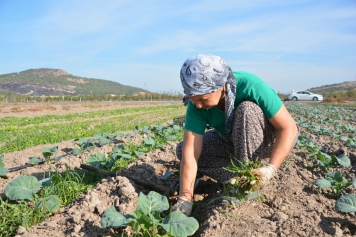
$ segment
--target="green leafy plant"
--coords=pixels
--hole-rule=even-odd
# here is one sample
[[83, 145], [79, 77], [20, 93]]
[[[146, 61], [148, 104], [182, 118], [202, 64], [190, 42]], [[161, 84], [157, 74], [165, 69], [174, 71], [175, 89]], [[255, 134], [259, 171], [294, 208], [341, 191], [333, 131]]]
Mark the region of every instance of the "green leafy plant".
[[37, 165], [43, 162], [43, 160], [39, 157], [32, 157], [29, 161], [28, 163], [33, 165]]
[[353, 186], [356, 187], [356, 179], [352, 179], [352, 180], [353, 181], [349, 182], [342, 176], [341, 172], [337, 171], [339, 172], [329, 172], [325, 175], [325, 179], [318, 179], [315, 183], [317, 186], [323, 189], [327, 188], [331, 188], [332, 191], [336, 197], [339, 197], [345, 189], [351, 185], [355, 185]]
[[103, 132], [102, 132], [95, 134], [94, 137], [97, 138], [98, 142], [100, 145], [100, 146], [112, 143], [114, 142], [114, 139], [118, 136], [115, 134], [111, 134]]
[[34, 198], [34, 194], [40, 189], [41, 185], [37, 179], [33, 176], [19, 176], [8, 184], [5, 189], [5, 194], [9, 199], [14, 200], [33, 200]]
[[93, 150], [95, 147], [94, 143], [95, 139], [80, 138], [75, 140], [72, 142], [80, 147], [81, 148], [74, 148], [72, 152], [73, 155], [78, 155], [85, 151], [86, 150]]
[[166, 197], [155, 192], [151, 191], [147, 196], [142, 193], [140, 193], [136, 210], [130, 215], [123, 215], [116, 211], [115, 207], [111, 207], [105, 211], [100, 222], [104, 228], [111, 227], [117, 228], [131, 226], [133, 230], [133, 236], [141, 236], [145, 237], [156, 236], [175, 236], [184, 237], [192, 235], [199, 228], [199, 224], [195, 218], [191, 217], [186, 217], [182, 212], [170, 212], [167, 216], [163, 217], [163, 211], [168, 210], [169, 204]]
[[262, 163], [257, 159], [254, 161], [250, 160], [246, 162], [241, 161], [237, 161], [238, 165], [237, 166], [231, 158], [231, 166], [227, 167], [224, 167], [224, 169], [237, 175], [228, 181], [225, 186], [224, 190], [225, 194], [230, 194], [240, 200], [244, 199], [247, 200], [248, 194], [259, 189], [261, 177], [260, 177], [252, 173], [251, 174], [251, 170], [261, 167]]
[[114, 160], [106, 157], [105, 154], [101, 153], [97, 152], [99, 153], [91, 154], [88, 157], [88, 163], [93, 166], [100, 168], [107, 169], [109, 170], [113, 165], [114, 164]]
[[322, 152], [317, 152], [319, 153], [315, 154], [315, 164], [321, 167], [325, 170], [327, 170], [332, 167], [334, 167], [338, 164], [343, 167], [346, 168], [350, 167], [351, 163], [350, 159], [344, 154], [338, 155], [340, 156], [331, 155], [331, 156]]
[[55, 155], [53, 154], [58, 154], [58, 146], [54, 146], [49, 148], [47, 147], [43, 147], [43, 151], [42, 154], [48, 164], [49, 164], [51, 160], [51, 156]]
[[356, 194], [348, 194], [346, 195], [341, 197], [337, 199], [335, 206], [337, 210], [344, 212], [356, 212]]
[[43, 198], [39, 198], [36, 202], [36, 209], [43, 212], [49, 212], [51, 213], [56, 211], [59, 210], [60, 206], [61, 206], [61, 202], [58, 196], [56, 195], [50, 195], [50, 196]]

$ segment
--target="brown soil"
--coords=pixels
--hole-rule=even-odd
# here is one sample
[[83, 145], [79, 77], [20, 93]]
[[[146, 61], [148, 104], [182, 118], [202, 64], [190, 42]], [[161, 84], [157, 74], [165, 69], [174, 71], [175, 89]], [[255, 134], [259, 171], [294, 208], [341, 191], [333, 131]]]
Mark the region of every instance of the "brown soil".
[[0, 118], [9, 117], [33, 117], [47, 115], [63, 115], [71, 113], [78, 113], [98, 111], [105, 110], [113, 110], [123, 108], [133, 107], [148, 106], [156, 106], [176, 104], [180, 104], [180, 101], [138, 101], [116, 102], [69, 102], [57, 103], [53, 102], [33, 103], [0, 103]]
[[[313, 184], [316, 179], [320, 178], [318, 172], [312, 172], [308, 167], [308, 157], [296, 146], [290, 154], [278, 172], [278, 175], [260, 192], [264, 197], [263, 201], [252, 200], [239, 205], [220, 207], [213, 202], [222, 192], [222, 185], [207, 177], [203, 177], [196, 189], [194, 198], [195, 202], [192, 215], [199, 221], [200, 226], [194, 236], [256, 236], [356, 236], [356, 213], [345, 214], [335, 210], [335, 200], [329, 190], [323, 192]], [[18, 231], [18, 237], [51, 236], [121, 236], [122, 230], [102, 228], [99, 222], [101, 214], [109, 207], [113, 205], [123, 214], [130, 213], [135, 209], [139, 192], [147, 194], [149, 190], [120, 175], [115, 178], [105, 178], [91, 191], [80, 196], [74, 203], [67, 207], [63, 207], [59, 212], [40, 224], [32, 227], [27, 231], [20, 227]], [[126, 173], [146, 181], [169, 188], [178, 178], [174, 177], [167, 181], [163, 181], [159, 178], [168, 170], [179, 170], [179, 162], [172, 152], [178, 143], [170, 143], [161, 149], [153, 151], [141, 157], [129, 167]], [[322, 145], [324, 152], [336, 154], [344, 153], [351, 159], [352, 165], [349, 169], [343, 169], [343, 175], [348, 179], [355, 174], [356, 162], [356, 148], [346, 148], [343, 142], [333, 142], [328, 137], [314, 136], [318, 144]], [[88, 152], [79, 156], [71, 156], [70, 151], [74, 146], [71, 141], [58, 144], [60, 152], [58, 155], [66, 155], [60, 162], [51, 165], [59, 170], [64, 170], [64, 164], [68, 164], [72, 168], [78, 168], [82, 163], [86, 163]], [[31, 156], [40, 156], [42, 151], [42, 145], [19, 152], [5, 153], [5, 167], [13, 167], [25, 164]], [[0, 179], [0, 191], [3, 191], [8, 182], [20, 175], [29, 174], [35, 174], [40, 180], [43, 170], [49, 169], [46, 165], [27, 168], [20, 171], [9, 173], [9, 180]], [[142, 137], [131, 132], [134, 136], [129, 139], [125, 139], [121, 142], [140, 142]], [[113, 145], [109, 145], [97, 149], [90, 153], [111, 151]], [[175, 203], [177, 193], [171, 195], [170, 200], [171, 204]], [[301, 133], [308, 133], [303, 129]]]

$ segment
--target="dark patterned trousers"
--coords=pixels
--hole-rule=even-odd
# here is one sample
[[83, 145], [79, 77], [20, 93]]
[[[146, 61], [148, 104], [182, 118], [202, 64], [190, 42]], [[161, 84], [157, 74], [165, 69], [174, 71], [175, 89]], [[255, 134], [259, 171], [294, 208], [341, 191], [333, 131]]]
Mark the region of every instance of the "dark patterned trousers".
[[[260, 107], [254, 103], [249, 101], [244, 101], [236, 109], [234, 116], [233, 129], [231, 135], [222, 135], [214, 130], [207, 131], [204, 135], [202, 151], [198, 163], [198, 171], [220, 182], [224, 182], [233, 177], [232, 173], [221, 168], [231, 166], [231, 158], [241, 161], [253, 160], [270, 157], [274, 142], [277, 135], [277, 132], [271, 123], [268, 121]], [[183, 142], [180, 142], [176, 149], [176, 153], [179, 159], [182, 160], [182, 148]]]

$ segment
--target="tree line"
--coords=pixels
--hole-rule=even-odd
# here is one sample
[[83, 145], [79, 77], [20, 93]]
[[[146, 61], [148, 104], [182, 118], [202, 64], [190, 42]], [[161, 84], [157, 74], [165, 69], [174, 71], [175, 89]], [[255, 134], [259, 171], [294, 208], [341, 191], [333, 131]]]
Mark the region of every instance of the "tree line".
[[60, 96], [56, 95], [48, 95], [36, 96], [22, 95], [14, 93], [2, 94], [0, 92], [0, 102], [15, 103], [25, 103], [48, 102], [75, 101], [75, 102], [88, 101], [180, 101], [182, 98], [182, 93], [176, 92], [150, 93], [146, 93], [142, 92], [137, 94], [131, 94], [127, 92], [123, 95], [115, 94], [108, 94], [94, 93], [78, 95], [64, 95]]

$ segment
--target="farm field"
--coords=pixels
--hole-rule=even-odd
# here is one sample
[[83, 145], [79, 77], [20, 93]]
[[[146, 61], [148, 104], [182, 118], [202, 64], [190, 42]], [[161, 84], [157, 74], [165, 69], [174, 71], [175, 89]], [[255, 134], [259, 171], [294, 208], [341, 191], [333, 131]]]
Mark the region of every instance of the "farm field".
[[[8, 186], [11, 181], [30, 174], [40, 180], [55, 174], [65, 175], [73, 171], [79, 174], [82, 185], [67, 186], [55, 195], [69, 201], [67, 206], [50, 205], [54, 214], [39, 215], [36, 210], [32, 216], [23, 206], [14, 212], [10, 212], [20, 201], [1, 201], [0, 220], [0, 236], [9, 236], [134, 236], [135, 230], [130, 227], [123, 229], [103, 228], [102, 215], [113, 205], [121, 214], [132, 214], [138, 207], [138, 202], [144, 198], [140, 193], [147, 195], [153, 190], [167, 195], [170, 204], [174, 204], [177, 198], [176, 186], [178, 178], [179, 162], [174, 153], [177, 144], [182, 138], [182, 128], [177, 125], [173, 126], [173, 119], [185, 114], [185, 108], [179, 104], [123, 106], [119, 105], [76, 107], [62, 109], [66, 105], [53, 105], [57, 110], [44, 109], [37, 112], [27, 110], [37, 105], [31, 104], [20, 112], [7, 106], [1, 107], [0, 130], [0, 152], [3, 166], [10, 170], [6, 173], [7, 179], [0, 179], [0, 192], [3, 198], [10, 194]], [[356, 236], [356, 207], [347, 213], [336, 209], [335, 205], [340, 196], [355, 193], [356, 179], [356, 111], [351, 108], [343, 108], [305, 103], [287, 103], [286, 106], [300, 126], [300, 136], [296, 145], [278, 172], [269, 185], [260, 190], [263, 200], [251, 200], [235, 206], [217, 206], [214, 201], [223, 191], [223, 186], [206, 176], [201, 178], [195, 190], [194, 203], [192, 216], [198, 221], [199, 227], [192, 236]], [[88, 172], [83, 164], [95, 166], [115, 173], [115, 177]], [[64, 194], [71, 193], [74, 188], [79, 189], [76, 196], [69, 198]], [[40, 197], [50, 190], [44, 188], [36, 194]], [[37, 200], [31, 200], [30, 206], [35, 204]], [[22, 167], [31, 161], [33, 165]], [[37, 224], [30, 218], [38, 218]], [[27, 191], [34, 187], [26, 186]], [[40, 161], [38, 165], [33, 157]], [[41, 207], [41, 201], [35, 205]], [[28, 225], [28, 231], [22, 226]], [[44, 205], [40, 210], [44, 212]], [[44, 204], [47, 200], [41, 199]], [[10, 169], [18, 167], [22, 169]]]

